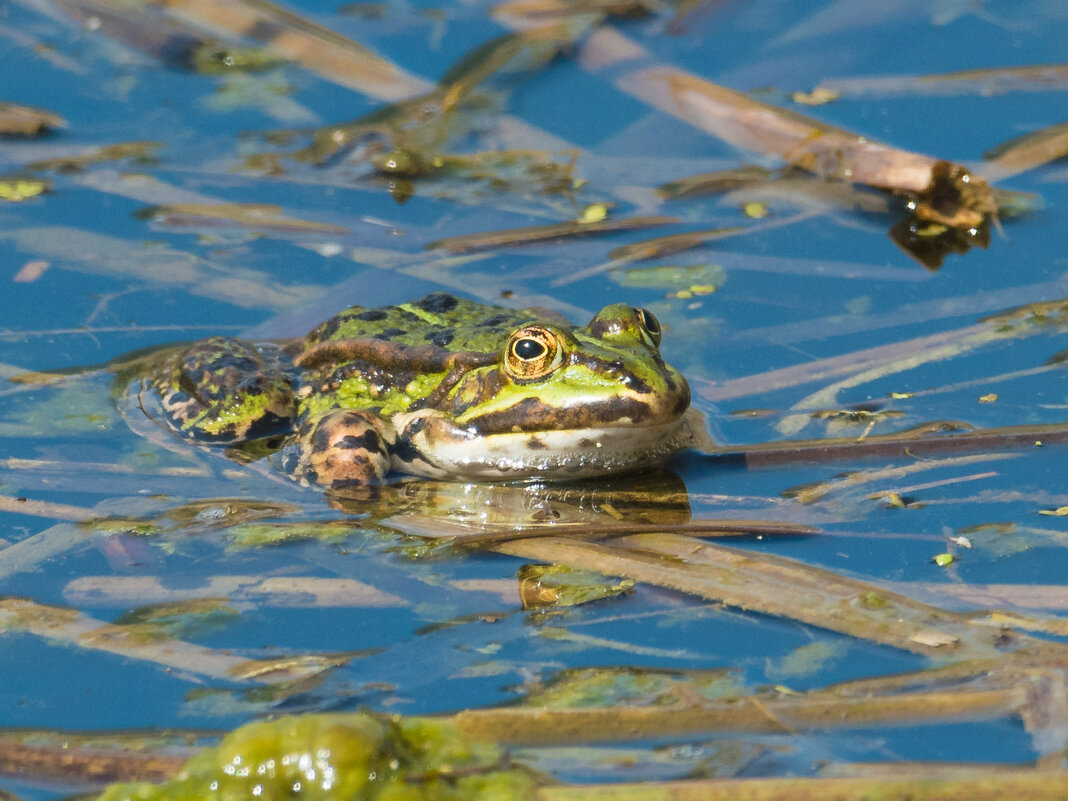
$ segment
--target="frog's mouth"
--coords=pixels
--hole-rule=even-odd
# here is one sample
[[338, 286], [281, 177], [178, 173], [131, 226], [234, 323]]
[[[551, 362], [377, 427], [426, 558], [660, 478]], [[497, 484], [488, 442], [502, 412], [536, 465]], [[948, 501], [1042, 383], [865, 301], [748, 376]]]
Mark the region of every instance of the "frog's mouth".
[[662, 461], [672, 454], [702, 440], [694, 426], [700, 424], [698, 418], [687, 413], [670, 420], [646, 425], [608, 425], [584, 428], [492, 433], [479, 433], [461, 428], [445, 418], [429, 415], [412, 421], [401, 435], [394, 451], [394, 469], [435, 477], [455, 476], [488, 479], [523, 480], [537, 479], [558, 480], [585, 478], [634, 469]]

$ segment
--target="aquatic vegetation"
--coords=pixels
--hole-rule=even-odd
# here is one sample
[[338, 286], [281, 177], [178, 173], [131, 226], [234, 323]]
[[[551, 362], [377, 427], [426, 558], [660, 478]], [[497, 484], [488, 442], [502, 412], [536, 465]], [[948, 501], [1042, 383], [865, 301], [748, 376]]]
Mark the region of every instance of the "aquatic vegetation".
[[[292, 797], [406, 799], [986, 799], [1065, 798], [1065, 591], [1068, 308], [1062, 251], [1065, 167], [1063, 20], [1043, 1], [1010, 10], [976, 3], [767, 3], [517, 0], [494, 5], [373, 2], [319, 8], [302, 0], [13, 0], [0, 20], [0, 72], [9, 77], [0, 109], [0, 259], [8, 268], [0, 302], [0, 702], [0, 795], [125, 798]], [[325, 491], [284, 478], [278, 432], [210, 447], [233, 420], [175, 435], [141, 381], [200, 341], [244, 342], [234, 359], [279, 352], [353, 305], [379, 321], [335, 320], [341, 335], [295, 349], [314, 381], [296, 388], [309, 415], [366, 397], [416, 424], [461, 376], [504, 359], [520, 383], [555, 365], [560, 339], [609, 306], [598, 327], [614, 337], [640, 330], [691, 387], [690, 445], [667, 463], [582, 482], [443, 481], [406, 476]], [[429, 325], [440, 312], [419, 307], [418, 323], [382, 310], [431, 294], [478, 306], [465, 322], [483, 333], [522, 313], [538, 324], [516, 341], [471, 335], [476, 346], [446, 357], [427, 343], [459, 334]], [[194, 361], [166, 387], [171, 410], [214, 391], [224, 410], [275, 412], [267, 393], [233, 397]], [[649, 382], [618, 374], [623, 359], [570, 351], [573, 381], [648, 397]], [[532, 392], [522, 410], [549, 405], [559, 421], [575, 415], [571, 393]], [[465, 384], [452, 408], [506, 397], [491, 381]], [[327, 454], [371, 445], [343, 428]], [[521, 462], [535, 464], [545, 442], [525, 435]], [[285, 369], [267, 389], [294, 390]], [[460, 432], [468, 457], [479, 430]]]
[[514, 801], [530, 797], [534, 784], [531, 776], [521, 769], [506, 767], [494, 747], [470, 742], [446, 722], [363, 715], [316, 715], [249, 724], [227, 736], [217, 745], [192, 758], [175, 778], [161, 787], [145, 784], [113, 786], [99, 796], [100, 801], [180, 801], [184, 799], [209, 799], [286, 798], [411, 801]]

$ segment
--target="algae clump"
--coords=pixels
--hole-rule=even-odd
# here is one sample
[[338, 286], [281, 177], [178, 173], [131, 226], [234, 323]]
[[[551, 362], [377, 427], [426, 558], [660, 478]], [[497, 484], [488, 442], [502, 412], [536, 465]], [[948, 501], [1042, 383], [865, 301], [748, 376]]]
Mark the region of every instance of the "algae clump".
[[216, 746], [193, 757], [173, 780], [164, 784], [134, 783], [111, 785], [97, 801], [235, 801], [285, 799], [319, 801], [509, 801], [534, 797], [535, 783], [530, 773], [504, 764], [500, 750], [490, 744], [470, 742], [447, 721], [356, 713], [310, 715], [250, 723], [230, 733]]

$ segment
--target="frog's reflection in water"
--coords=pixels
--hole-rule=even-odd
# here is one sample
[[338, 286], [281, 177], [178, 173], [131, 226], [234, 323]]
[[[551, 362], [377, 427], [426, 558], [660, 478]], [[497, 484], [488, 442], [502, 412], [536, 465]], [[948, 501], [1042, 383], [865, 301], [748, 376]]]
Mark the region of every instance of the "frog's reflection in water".
[[678, 527], [691, 521], [690, 499], [683, 479], [663, 468], [639, 473], [585, 481], [550, 483], [467, 483], [420, 480], [408, 480], [387, 485], [356, 487], [327, 495], [332, 506], [349, 514], [370, 515], [390, 527], [416, 536], [453, 538], [474, 543], [505, 537], [563, 535], [584, 537], [612, 536], [657, 527]]

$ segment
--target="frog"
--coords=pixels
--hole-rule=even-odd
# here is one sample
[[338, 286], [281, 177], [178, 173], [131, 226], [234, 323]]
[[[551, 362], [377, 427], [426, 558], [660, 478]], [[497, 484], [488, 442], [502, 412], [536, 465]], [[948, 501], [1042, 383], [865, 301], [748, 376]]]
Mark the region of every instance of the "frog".
[[381, 307], [350, 306], [297, 339], [260, 342], [219, 335], [187, 345], [170, 354], [142, 384], [141, 392], [153, 392], [165, 426], [184, 439], [211, 446], [225, 446], [230, 454], [260, 442], [282, 472], [304, 484], [336, 490], [382, 483], [392, 474], [463, 480], [530, 481], [591, 478], [657, 464], [695, 441], [689, 386], [684, 377], [661, 357], [662, 326], [652, 312], [620, 302], [603, 307], [585, 326], [574, 325], [558, 313], [541, 307], [520, 310], [472, 301], [443, 291], [411, 302]]

